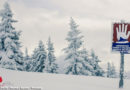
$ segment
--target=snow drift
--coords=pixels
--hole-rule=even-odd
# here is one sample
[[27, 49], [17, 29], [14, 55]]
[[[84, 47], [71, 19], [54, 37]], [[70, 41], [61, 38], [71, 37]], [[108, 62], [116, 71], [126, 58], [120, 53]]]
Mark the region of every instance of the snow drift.
[[[44, 90], [118, 90], [118, 83], [119, 79], [115, 79], [100, 77], [84, 76], [69, 75], [55, 74], [40, 73], [28, 72], [15, 71], [11, 70], [3, 69], [0, 68], [0, 76], [2, 76], [3, 80], [2, 84], [3, 83], [7, 83], [11, 86], [16, 87], [40, 87]], [[124, 88], [123, 90], [130, 90], [130, 80], [127, 80], [126, 78]], [[6, 87], [6, 84], [5, 85]]]

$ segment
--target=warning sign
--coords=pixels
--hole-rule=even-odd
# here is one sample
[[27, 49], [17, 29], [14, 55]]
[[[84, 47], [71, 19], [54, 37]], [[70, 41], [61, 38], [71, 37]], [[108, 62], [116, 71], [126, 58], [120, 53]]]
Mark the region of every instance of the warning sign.
[[115, 52], [121, 52], [125, 54], [130, 54], [130, 24], [128, 23], [114, 23], [113, 26], [112, 42], [112, 51]]

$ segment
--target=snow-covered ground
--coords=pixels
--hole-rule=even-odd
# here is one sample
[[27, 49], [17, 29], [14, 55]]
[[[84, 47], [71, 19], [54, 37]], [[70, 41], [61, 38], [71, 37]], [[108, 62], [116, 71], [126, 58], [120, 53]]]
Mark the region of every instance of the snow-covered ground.
[[129, 70], [126, 74], [127, 78], [130, 79], [130, 72]]
[[[57, 74], [51, 74], [41, 73], [25, 72], [15, 71], [3, 69], [0, 68], [0, 76], [2, 76], [3, 80], [3, 82], [2, 83], [8, 86], [9, 85], [17, 87], [42, 87], [43, 90], [119, 90], [118, 87], [118, 83], [119, 79], [113, 79], [100, 77], [84, 76], [67, 75]], [[126, 78], [124, 88], [123, 90], [130, 90], [130, 80]]]

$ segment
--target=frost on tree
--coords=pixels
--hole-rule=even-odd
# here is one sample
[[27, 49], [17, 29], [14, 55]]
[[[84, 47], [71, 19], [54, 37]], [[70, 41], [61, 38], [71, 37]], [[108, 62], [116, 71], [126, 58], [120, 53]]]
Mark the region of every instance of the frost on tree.
[[85, 52], [86, 51], [81, 49], [83, 42], [82, 38], [84, 37], [81, 35], [80, 36], [81, 32], [78, 30], [78, 26], [72, 18], [71, 17], [70, 26], [70, 32], [69, 30], [68, 35], [66, 39], [68, 42], [68, 48], [67, 46], [64, 50], [66, 54], [66, 59], [68, 62], [65, 67], [66, 67], [65, 73], [67, 74], [82, 75], [90, 75], [91, 73], [91, 65], [90, 65], [88, 61], [87, 63], [87, 53]]
[[31, 71], [36, 72], [43, 72], [45, 67], [45, 61], [47, 57], [46, 53], [45, 48], [42, 41], [39, 41], [39, 45], [38, 48], [35, 49], [33, 54], [32, 57], [32, 62]]
[[31, 67], [32, 61], [29, 55], [28, 54], [28, 49], [26, 47], [24, 60], [24, 64], [23, 68], [24, 66], [24, 71], [30, 71]]
[[109, 62], [107, 64], [107, 77], [110, 77], [111, 73], [111, 66]]
[[98, 56], [96, 56], [94, 51], [92, 49], [91, 54], [91, 65], [93, 66], [94, 70], [94, 74], [93, 75], [99, 76], [103, 76], [104, 75], [104, 71], [103, 70], [99, 65], [100, 60], [99, 60]]
[[116, 72], [115, 67], [113, 63], [112, 64], [108, 62], [107, 67], [107, 77], [110, 78], [116, 78], [117, 76], [116, 77]]
[[51, 43], [51, 38], [49, 37], [47, 45], [48, 46], [47, 51], [48, 51], [47, 55], [46, 68], [46, 72], [51, 73], [57, 73], [58, 66], [55, 61], [56, 61], [56, 58], [54, 54], [54, 49], [52, 41]]
[[14, 23], [17, 21], [12, 19], [13, 15], [11, 11], [10, 7], [8, 3], [6, 3], [4, 4], [4, 8], [0, 13], [1, 18], [0, 29], [0, 66], [4, 68], [16, 70], [17, 69], [22, 70], [22, 52], [20, 50], [20, 46], [21, 48], [19, 40], [20, 32], [16, 31], [14, 27], [13, 28], [12, 23]]
[[115, 67], [113, 63], [112, 63], [111, 67], [111, 71], [112, 75], [111, 76], [112, 78], [116, 78], [117, 76], [116, 68]]
[[80, 56], [81, 54], [82, 60], [81, 58], [83, 67], [81, 70], [82, 74], [85, 75], [93, 75], [94, 71], [94, 69], [89, 58], [89, 56], [87, 51], [84, 47], [81, 51]]

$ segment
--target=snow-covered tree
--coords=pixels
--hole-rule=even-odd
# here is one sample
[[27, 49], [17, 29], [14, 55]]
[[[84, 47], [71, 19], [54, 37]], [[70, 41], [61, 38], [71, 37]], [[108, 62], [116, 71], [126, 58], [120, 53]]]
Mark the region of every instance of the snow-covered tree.
[[117, 76], [116, 77], [116, 72], [115, 67], [113, 63], [111, 65], [108, 61], [107, 68], [107, 77], [110, 78], [116, 78]]
[[31, 59], [30, 58], [30, 56], [28, 54], [28, 49], [26, 47], [25, 52], [25, 57], [23, 57], [27, 60]]
[[16, 20], [12, 19], [13, 15], [9, 5], [7, 2], [4, 5], [4, 9], [0, 11], [1, 20], [0, 31], [0, 60], [1, 58], [0, 62], [0, 66], [4, 68], [15, 70], [18, 69], [18, 70], [22, 70], [23, 61], [21, 60], [23, 59], [22, 52], [20, 50], [21, 45], [20, 44], [19, 40], [20, 32], [15, 30], [15, 29], [12, 25], [12, 23], [18, 22]]
[[74, 18], [71, 18], [70, 25], [70, 32], [69, 30], [68, 35], [66, 39], [68, 41], [68, 45], [64, 50], [66, 54], [66, 59], [68, 62], [65, 67], [66, 67], [65, 73], [67, 74], [82, 75], [89, 75], [91, 71], [89, 71], [89, 70], [91, 66], [89, 66], [89, 63], [87, 61], [87, 53], [86, 51], [81, 49], [83, 42], [82, 38], [84, 37], [82, 36], [80, 31], [78, 30], [78, 26], [73, 19]]
[[26, 47], [25, 51], [24, 62], [24, 71], [30, 71], [32, 62], [32, 60], [28, 54], [28, 49]]
[[93, 66], [95, 75], [98, 76], [103, 76], [104, 72], [103, 70], [99, 65], [100, 59], [99, 61], [98, 56], [96, 56], [94, 51], [92, 49], [91, 54], [91, 65]]
[[110, 77], [111, 73], [111, 65], [108, 61], [107, 66], [107, 77]]
[[45, 65], [45, 61], [47, 57], [47, 55], [45, 49], [45, 48], [42, 41], [39, 41], [39, 45], [38, 48], [35, 49], [33, 55], [32, 54], [32, 59], [33, 61], [32, 62], [31, 71], [36, 72], [44, 72]]
[[111, 69], [112, 67], [111, 72], [112, 75], [111, 76], [112, 78], [116, 78], [117, 76], [116, 70], [114, 64], [112, 62], [112, 66]]
[[51, 43], [51, 38], [49, 36], [47, 46], [48, 46], [47, 51], [48, 51], [47, 55], [46, 68], [46, 72], [51, 73], [57, 73], [58, 66], [55, 61], [56, 61], [56, 58], [54, 54], [54, 49], [52, 41]]
[[92, 65], [91, 66], [91, 61], [90, 61], [88, 53], [86, 49], [84, 47], [83, 50], [82, 49], [80, 54], [83, 60], [82, 61], [83, 68], [82, 69], [82, 74], [85, 75], [93, 75], [94, 73], [94, 69]]

